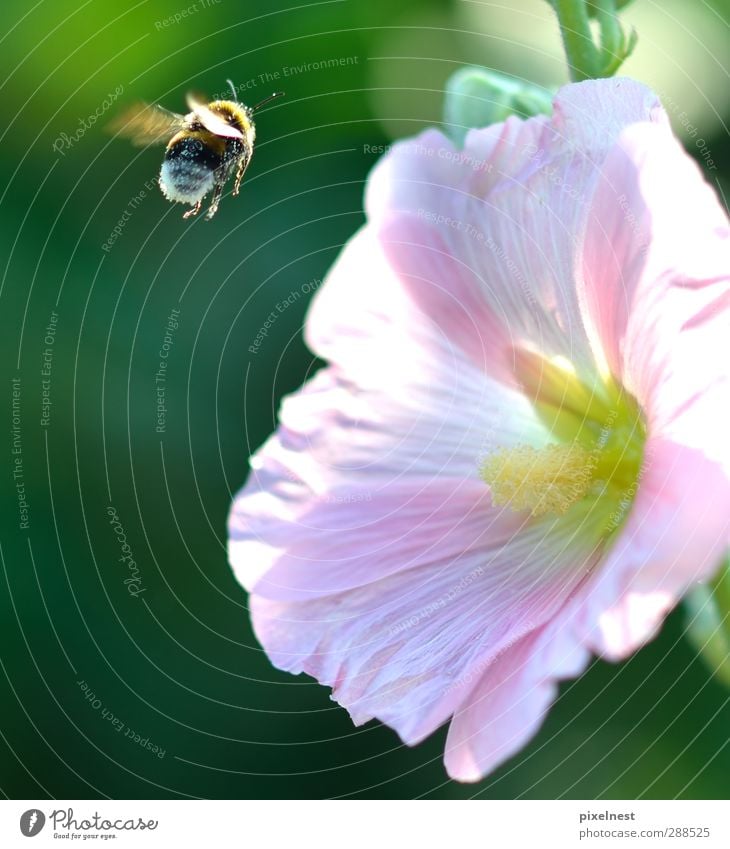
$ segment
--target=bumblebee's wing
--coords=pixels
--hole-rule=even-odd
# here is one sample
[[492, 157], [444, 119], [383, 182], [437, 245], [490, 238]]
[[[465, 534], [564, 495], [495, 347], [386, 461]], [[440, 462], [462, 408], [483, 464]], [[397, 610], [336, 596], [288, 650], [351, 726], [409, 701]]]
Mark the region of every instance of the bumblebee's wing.
[[185, 117], [156, 105], [139, 102], [131, 106], [108, 124], [109, 131], [130, 139], [131, 143], [137, 146], [166, 143], [176, 132], [189, 126]]
[[209, 109], [206, 99], [197, 92], [189, 92], [187, 96], [188, 107], [200, 123], [210, 132], [218, 136], [232, 138], [243, 139], [243, 133], [236, 127], [231, 125], [223, 118]]

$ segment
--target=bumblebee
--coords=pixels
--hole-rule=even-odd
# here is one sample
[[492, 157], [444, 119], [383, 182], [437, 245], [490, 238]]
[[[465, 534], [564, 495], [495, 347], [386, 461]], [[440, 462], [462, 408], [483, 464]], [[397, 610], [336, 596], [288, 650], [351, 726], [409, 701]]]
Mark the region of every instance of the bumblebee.
[[284, 94], [276, 92], [251, 108], [239, 102], [232, 82], [228, 80], [234, 100], [208, 100], [194, 93], [187, 94], [188, 113], [184, 115], [172, 112], [158, 105], [139, 103], [132, 106], [109, 125], [111, 131], [128, 138], [137, 146], [167, 143], [159, 178], [159, 187], [169, 201], [188, 204], [193, 207], [184, 213], [183, 218], [195, 216], [200, 212], [203, 200], [210, 191], [214, 192], [204, 218], [210, 220], [217, 211], [225, 184], [235, 174], [232, 195], [237, 196], [245, 173], [252, 157], [255, 138], [254, 113], [265, 104]]

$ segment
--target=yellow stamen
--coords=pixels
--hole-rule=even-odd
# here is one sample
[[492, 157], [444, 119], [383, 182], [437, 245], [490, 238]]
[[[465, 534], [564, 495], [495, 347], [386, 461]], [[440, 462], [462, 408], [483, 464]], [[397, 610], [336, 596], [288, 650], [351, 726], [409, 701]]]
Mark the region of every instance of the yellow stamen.
[[584, 497], [592, 483], [594, 466], [589, 452], [575, 442], [571, 444], [551, 445], [538, 449], [525, 445], [507, 449], [501, 449], [490, 455], [482, 462], [480, 472], [482, 479], [491, 486], [493, 503], [498, 506], [506, 506], [513, 510], [530, 510], [533, 517], [550, 513], [563, 514], [575, 503]]
[[490, 486], [493, 504], [517, 511], [528, 511], [534, 517], [552, 514], [559, 516], [570, 512], [566, 519], [591, 538], [609, 540], [616, 535], [637, 490], [643, 460], [646, 430], [641, 409], [635, 400], [614, 377], [593, 373], [583, 365], [580, 371], [562, 355], [547, 357], [524, 346], [512, 348], [514, 375], [526, 399], [531, 402], [537, 419], [549, 435], [550, 444], [539, 447], [524, 445], [497, 448], [479, 464], [480, 477]]

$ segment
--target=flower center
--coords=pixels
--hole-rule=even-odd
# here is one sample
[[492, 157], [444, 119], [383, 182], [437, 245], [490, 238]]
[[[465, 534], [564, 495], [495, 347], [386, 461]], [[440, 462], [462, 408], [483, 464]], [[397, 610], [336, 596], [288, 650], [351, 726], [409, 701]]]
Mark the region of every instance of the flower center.
[[500, 448], [489, 454], [480, 464], [480, 476], [490, 485], [493, 504], [517, 511], [529, 510], [532, 516], [563, 515], [581, 503], [581, 521], [586, 521], [586, 507], [590, 517], [590, 527], [597, 527], [601, 536], [608, 536], [621, 525], [636, 493], [643, 457], [645, 430], [639, 404], [612, 378], [590, 380], [581, 379], [569, 363], [561, 359], [551, 360], [524, 349], [515, 349], [515, 374], [540, 419], [550, 432], [550, 443], [540, 447], [520, 444], [514, 447]]
[[514, 510], [530, 509], [533, 517], [549, 513], [563, 514], [574, 503], [585, 495], [591, 483], [589, 464], [590, 455], [579, 445], [561, 445], [551, 444], [539, 450], [523, 444], [511, 449], [500, 449], [486, 458], [481, 467], [482, 478], [492, 486], [492, 502], [498, 506], [506, 506]]

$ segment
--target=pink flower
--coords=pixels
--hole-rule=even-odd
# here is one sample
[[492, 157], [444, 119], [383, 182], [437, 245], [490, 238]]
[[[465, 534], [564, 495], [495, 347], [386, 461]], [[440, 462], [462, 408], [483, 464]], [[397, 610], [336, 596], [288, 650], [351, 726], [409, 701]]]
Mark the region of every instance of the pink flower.
[[376, 716], [413, 746], [451, 718], [444, 763], [452, 778], [476, 781], [519, 749], [535, 733], [556, 694], [557, 681], [580, 674], [592, 654], [621, 660], [654, 636], [664, 617], [691, 585], [712, 575], [727, 545], [730, 513], [728, 225], [717, 199], [675, 139], [655, 94], [634, 80], [612, 79], [569, 85], [558, 93], [552, 118], [515, 119], [470, 133], [461, 151], [434, 129], [394, 146], [370, 175], [366, 196], [367, 224], [346, 246], [313, 303], [305, 331], [308, 345], [331, 364], [282, 405], [280, 428], [253, 457], [250, 477], [230, 515], [230, 558], [238, 578], [249, 591], [254, 630], [275, 667], [319, 679], [359, 725]]

